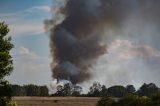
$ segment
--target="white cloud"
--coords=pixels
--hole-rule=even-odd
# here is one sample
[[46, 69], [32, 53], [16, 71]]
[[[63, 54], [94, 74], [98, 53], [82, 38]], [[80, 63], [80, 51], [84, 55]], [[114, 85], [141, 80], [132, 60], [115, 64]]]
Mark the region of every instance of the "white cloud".
[[20, 47], [19, 54], [23, 54], [21, 55], [26, 54], [30, 53], [29, 52], [29, 50], [28, 49], [24, 47]]
[[49, 13], [51, 9], [50, 10], [50, 6], [44, 5], [40, 6], [36, 6], [23, 10], [11, 13], [0, 13], [0, 17], [11, 18], [18, 16], [22, 16], [36, 12], [40, 11], [41, 12], [45, 12]]
[[36, 84], [40, 85], [44, 84], [46, 85], [50, 83], [51, 79], [50, 63], [51, 61], [49, 57], [45, 57], [41, 56], [25, 47], [22, 46], [17, 49], [16, 48], [16, 53], [14, 52], [13, 56], [14, 70], [11, 76], [10, 76], [6, 78], [13, 84], [22, 84], [20, 85], [27, 84]]
[[10, 31], [10, 35], [12, 36], [16, 36], [33, 35], [37, 35], [45, 32], [44, 29], [44, 24], [43, 22], [44, 20], [40, 18], [39, 17], [36, 21], [29, 18], [30, 19], [24, 19], [28, 16], [36, 15], [35, 13], [41, 14], [45, 13], [49, 13], [50, 11], [50, 6], [44, 5], [40, 6], [36, 6], [23, 10], [12, 13], [0, 13], [0, 20], [2, 20], [6, 21], [7, 24], [9, 24]]
[[22, 47], [19, 48], [19, 52], [20, 56], [24, 58], [25, 59], [36, 59], [40, 58], [36, 53], [32, 52], [28, 49], [22, 46]]
[[51, 10], [50, 6], [45, 5], [43, 6], [39, 6], [33, 7], [29, 10], [38, 10], [46, 12], [50, 12]]
[[35, 35], [40, 34], [45, 32], [44, 29], [44, 27], [43, 22], [39, 23], [35, 22], [24, 22], [20, 23], [16, 22], [18, 23], [11, 23], [9, 26], [10, 30], [9, 34], [12, 36], [23, 36], [27, 34], [28, 35]]

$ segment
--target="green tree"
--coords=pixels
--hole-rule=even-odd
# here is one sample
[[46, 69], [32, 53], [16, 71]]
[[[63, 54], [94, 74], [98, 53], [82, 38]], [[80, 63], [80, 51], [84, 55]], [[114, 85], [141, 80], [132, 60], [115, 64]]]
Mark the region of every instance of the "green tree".
[[102, 87], [101, 93], [100, 91], [102, 97], [107, 96], [108, 96], [108, 92], [106, 86], [104, 84]]
[[136, 92], [136, 90], [134, 86], [132, 85], [127, 85], [126, 88], [128, 94], [132, 94]]
[[37, 85], [29, 84], [30, 85], [26, 85], [24, 86], [26, 91], [26, 96], [39, 96], [40, 94], [40, 89]]
[[72, 89], [73, 85], [71, 83], [67, 83], [65, 84], [62, 86], [63, 85], [58, 85], [57, 88], [57, 92], [53, 95], [56, 96], [71, 96], [72, 94]]
[[149, 97], [157, 93], [158, 93], [159, 89], [156, 85], [152, 83], [148, 84], [146, 84], [144, 83], [137, 92], [140, 96], [148, 96]]
[[1, 23], [0, 24], [0, 79], [1, 81], [4, 80], [4, 77], [10, 75], [10, 73], [13, 71], [13, 67], [12, 58], [10, 54], [10, 50], [14, 47], [12, 43], [11, 42], [11, 37], [8, 37], [7, 34], [9, 31], [8, 25], [7, 25], [3, 22]]
[[18, 85], [12, 85], [12, 96], [26, 96], [26, 92], [25, 87]]
[[77, 85], [74, 85], [70, 83], [68, 83], [64, 84], [62, 87], [62, 85], [58, 85], [57, 88], [57, 92], [51, 96], [80, 96], [82, 91], [82, 87]]
[[62, 90], [64, 95], [67, 96], [71, 96], [72, 92], [72, 84], [71, 83], [68, 83], [64, 84], [64, 85]]
[[80, 96], [82, 91], [82, 87], [77, 85], [76, 85], [72, 87], [72, 94], [70, 95], [75, 96]]
[[88, 96], [91, 96], [96, 97], [97, 95], [97, 97], [101, 95], [102, 85], [98, 82], [94, 82], [92, 86], [90, 87], [90, 91], [88, 92]]
[[9, 31], [8, 24], [7, 26], [4, 22], [0, 22], [0, 104], [1, 102], [0, 106], [3, 105], [1, 106], [6, 106], [9, 101], [9, 97], [11, 96], [11, 85], [10, 87], [9, 82], [4, 79], [4, 77], [10, 75], [13, 70], [13, 65], [12, 58], [10, 54], [10, 50], [15, 46], [11, 43], [11, 37], [7, 36], [7, 35]]
[[108, 89], [108, 96], [118, 97], [122, 97], [126, 95], [127, 93], [127, 91], [125, 87], [121, 86], [113, 86], [109, 88]]
[[65, 96], [63, 93], [63, 86], [62, 85], [58, 85], [57, 87], [57, 91], [54, 95], [53, 93], [52, 96]]
[[47, 86], [39, 86], [40, 91], [40, 95], [38, 96], [48, 96], [49, 94], [49, 92]]

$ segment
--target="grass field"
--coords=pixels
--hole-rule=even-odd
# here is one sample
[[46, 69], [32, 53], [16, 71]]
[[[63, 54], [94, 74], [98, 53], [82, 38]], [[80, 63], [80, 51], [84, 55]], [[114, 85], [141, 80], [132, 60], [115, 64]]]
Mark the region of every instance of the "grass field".
[[18, 106], [96, 106], [96, 104], [99, 99], [100, 98], [94, 97], [13, 97], [13, 100], [17, 102]]

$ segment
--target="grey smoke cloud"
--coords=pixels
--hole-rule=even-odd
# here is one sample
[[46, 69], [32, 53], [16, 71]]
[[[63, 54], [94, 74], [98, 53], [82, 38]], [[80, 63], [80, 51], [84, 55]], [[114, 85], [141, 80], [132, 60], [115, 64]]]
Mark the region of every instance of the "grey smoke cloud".
[[[52, 65], [53, 78], [61, 80], [69, 80], [74, 84], [83, 82], [90, 79], [95, 73], [99, 73], [96, 75], [101, 75], [114, 73], [113, 68], [107, 69], [111, 66], [106, 65], [106, 69], [110, 70], [110, 72], [99, 71], [95, 72], [91, 70], [95, 68], [93, 67], [97, 61], [102, 64], [107, 64], [108, 62], [103, 63], [98, 59], [108, 52], [108, 55], [110, 52], [108, 49], [116, 39], [124, 39], [133, 42], [140, 47], [135, 47], [127, 52], [136, 56], [141, 55], [143, 61], [137, 59], [143, 67], [138, 67], [143, 71], [139, 71], [140, 75], [145, 74], [145, 70], [147, 65], [151, 67], [148, 62], [149, 56], [154, 53], [148, 50], [153, 50], [143, 45], [149, 45], [158, 51], [160, 49], [159, 42], [160, 35], [159, 34], [159, 30], [160, 26], [159, 21], [160, 17], [159, 13], [160, 9], [160, 1], [156, 0], [109, 0], [67, 0], [64, 6], [60, 7], [57, 12], [57, 15], [61, 17], [60, 19], [53, 17], [53, 19], [46, 21], [46, 26], [50, 31], [50, 39], [51, 53], [53, 57]], [[122, 71], [120, 75], [125, 74], [129, 76], [129, 68], [126, 67], [124, 71]], [[123, 66], [128, 64], [122, 60]], [[135, 58], [134, 61], [129, 61], [131, 63], [137, 62]], [[131, 80], [128, 76], [126, 79]], [[156, 72], [159, 73], [159, 72], [156, 68]], [[124, 44], [124, 49], [126, 49]], [[108, 60], [109, 62], [112, 58]], [[122, 68], [118, 67], [120, 68], [117, 72]], [[112, 79], [111, 77], [107, 79]], [[98, 68], [100, 64], [97, 66]], [[143, 75], [142, 78], [143, 81]]]
[[106, 86], [119, 85], [123, 85], [132, 84], [136, 86], [136, 88], [140, 87], [143, 83], [148, 83], [152, 82], [158, 84], [156, 85], [160, 86], [159, 83], [160, 77], [159, 79], [160, 71], [159, 72], [160, 65], [159, 67], [160, 59], [160, 51], [148, 45], [144, 45], [133, 43], [135, 41], [119, 39], [121, 40], [117, 40], [113, 41], [108, 49], [109, 53], [105, 55], [100, 58], [98, 63], [93, 68], [94, 77], [92, 78], [91, 82], [94, 81], [99, 81], [103, 84], [108, 85]]

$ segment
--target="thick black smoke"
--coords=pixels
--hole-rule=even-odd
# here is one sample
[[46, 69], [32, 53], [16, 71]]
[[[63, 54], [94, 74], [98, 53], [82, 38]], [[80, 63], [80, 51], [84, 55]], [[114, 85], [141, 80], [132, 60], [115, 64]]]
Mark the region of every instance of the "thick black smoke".
[[[51, 50], [53, 58], [52, 66], [53, 76], [55, 79], [62, 80], [62, 79], [69, 80], [74, 84], [82, 82], [90, 78], [91, 76], [90, 69], [94, 64], [99, 57], [107, 52], [106, 48], [107, 48], [105, 44], [102, 42], [102, 38], [104, 35], [104, 30], [107, 28], [114, 29], [114, 31], [119, 31], [123, 25], [123, 23], [128, 16], [133, 12], [137, 11], [137, 9], [139, 9], [138, 11], [144, 11], [144, 15], [142, 16], [145, 16], [144, 4], [146, 6], [148, 5], [146, 4], [152, 0], [132, 0], [134, 1], [128, 0], [67, 0], [65, 6], [61, 8], [60, 8], [58, 12], [64, 16], [64, 20], [59, 24], [55, 24], [54, 19], [47, 22], [48, 26], [49, 25], [54, 23], [54, 27], [51, 30], [50, 42]], [[150, 11], [151, 15], [153, 14]]]
[[92, 66], [95, 61], [102, 55], [106, 53], [106, 45], [101, 42], [101, 37], [102, 39], [104, 29], [108, 26], [111, 27], [118, 27], [124, 19], [124, 15], [128, 13], [128, 11], [123, 9], [123, 6], [126, 7], [130, 8], [130, 5], [127, 4], [127, 2], [120, 2], [120, 0], [113, 0], [115, 1], [109, 0], [68, 0], [66, 3], [65, 7], [61, 8], [59, 12], [65, 16], [65, 18], [63, 22], [55, 26], [51, 30], [51, 44], [52, 54], [54, 58], [52, 63], [56, 64], [52, 69], [53, 73], [53, 77], [59, 80], [63, 79], [70, 80], [73, 84], [77, 83], [82, 82], [90, 78], [91, 74], [89, 70]]

